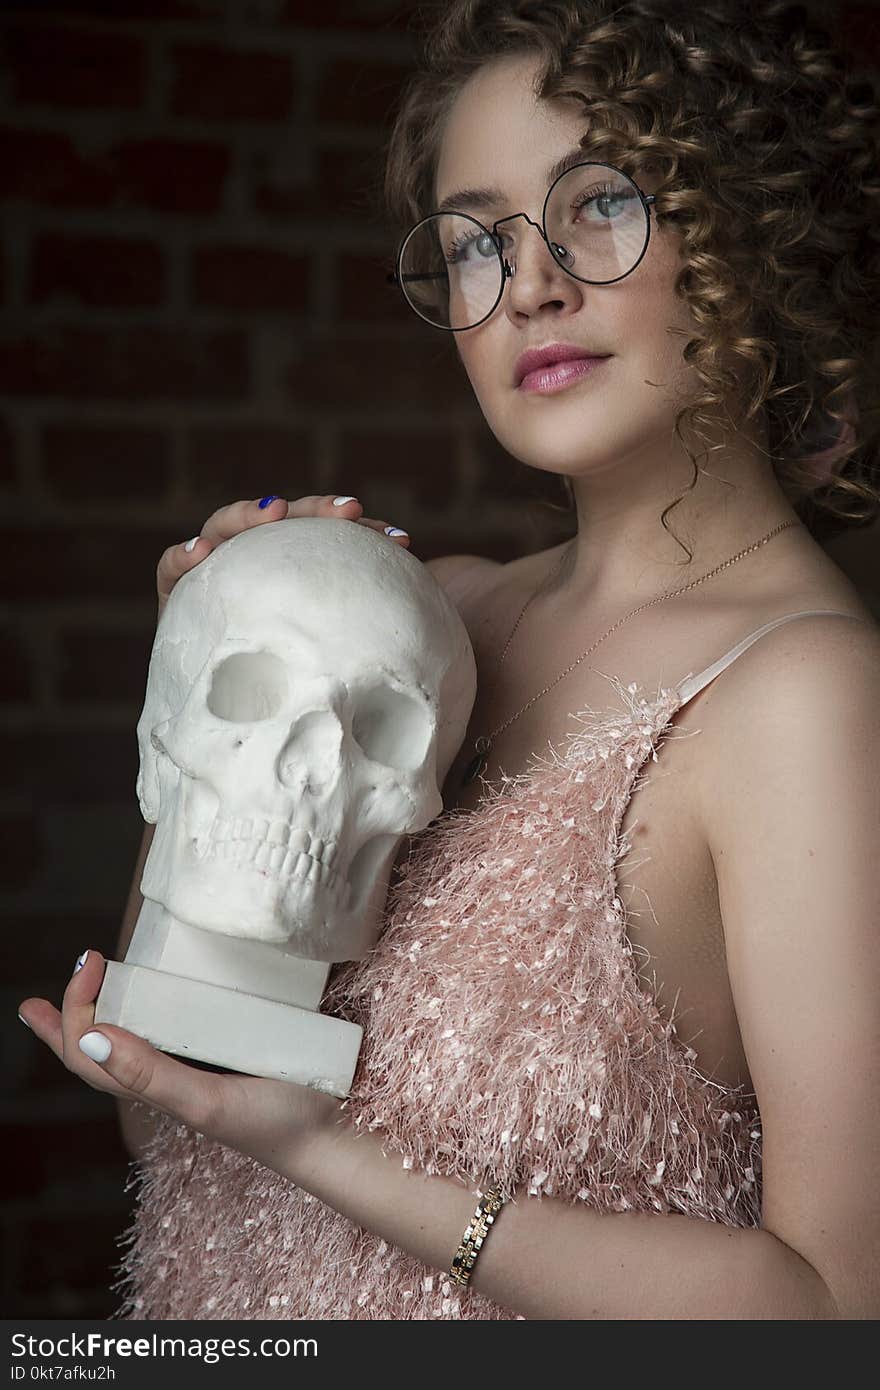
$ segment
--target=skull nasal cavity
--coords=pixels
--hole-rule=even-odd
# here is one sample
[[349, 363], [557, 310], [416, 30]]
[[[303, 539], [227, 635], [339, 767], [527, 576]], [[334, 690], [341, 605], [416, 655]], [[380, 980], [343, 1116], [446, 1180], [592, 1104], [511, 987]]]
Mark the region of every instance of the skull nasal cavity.
[[208, 709], [218, 718], [234, 722], [256, 722], [276, 716], [287, 696], [287, 679], [283, 664], [270, 652], [234, 653], [223, 660], [212, 673], [210, 690], [207, 699]]

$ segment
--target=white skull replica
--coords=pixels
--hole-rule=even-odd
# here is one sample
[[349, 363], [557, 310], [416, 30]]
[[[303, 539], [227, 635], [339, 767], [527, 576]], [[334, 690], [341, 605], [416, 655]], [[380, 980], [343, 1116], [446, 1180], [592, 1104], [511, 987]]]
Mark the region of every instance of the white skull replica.
[[124, 964], [109, 961], [95, 1020], [118, 1023], [166, 1050], [255, 1074], [279, 1076], [341, 1095], [348, 1094], [361, 1040], [360, 1027], [316, 1013], [332, 962], [361, 958], [379, 934], [392, 866], [402, 837], [423, 830], [444, 809], [440, 788], [464, 737], [476, 691], [476, 668], [467, 632], [456, 609], [421, 562], [368, 527], [326, 519], [304, 518], [260, 525], [230, 539], [177, 583], [157, 628], [139, 731], [138, 793], [144, 819], [158, 824], [140, 883], [144, 904]]

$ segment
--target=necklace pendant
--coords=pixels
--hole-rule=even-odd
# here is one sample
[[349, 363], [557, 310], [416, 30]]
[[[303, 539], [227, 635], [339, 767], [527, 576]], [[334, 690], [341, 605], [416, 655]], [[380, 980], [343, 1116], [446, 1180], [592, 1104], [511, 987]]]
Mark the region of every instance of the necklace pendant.
[[467, 766], [463, 778], [463, 785], [467, 785], [480, 775], [488, 762], [488, 753], [491, 748], [491, 740], [485, 736], [481, 736], [475, 742], [476, 755]]

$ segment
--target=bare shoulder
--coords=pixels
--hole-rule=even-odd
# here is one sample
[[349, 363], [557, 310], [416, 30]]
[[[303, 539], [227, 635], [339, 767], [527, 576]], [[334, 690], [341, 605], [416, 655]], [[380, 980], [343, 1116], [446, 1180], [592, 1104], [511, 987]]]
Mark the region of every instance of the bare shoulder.
[[781, 624], [765, 633], [735, 660], [723, 673], [719, 681], [716, 704], [729, 730], [732, 720], [739, 718], [744, 729], [759, 708], [770, 707], [797, 697], [808, 699], [811, 691], [841, 695], [851, 683], [880, 678], [880, 626], [869, 612], [815, 613]]
[[696, 712], [704, 755], [700, 760], [703, 806], [706, 814], [716, 818], [721, 794], [736, 768], [763, 767], [773, 776], [768, 764], [796, 745], [804, 761], [838, 745], [841, 738], [857, 741], [864, 756], [876, 737], [877, 710], [880, 705], [880, 626], [868, 609], [843, 614], [814, 614], [776, 626], [753, 643], [705, 689], [705, 701]]
[[485, 579], [502, 568], [501, 563], [487, 557], [470, 554], [458, 554], [438, 557], [426, 561], [425, 565], [453, 602], [459, 608], [480, 590]]

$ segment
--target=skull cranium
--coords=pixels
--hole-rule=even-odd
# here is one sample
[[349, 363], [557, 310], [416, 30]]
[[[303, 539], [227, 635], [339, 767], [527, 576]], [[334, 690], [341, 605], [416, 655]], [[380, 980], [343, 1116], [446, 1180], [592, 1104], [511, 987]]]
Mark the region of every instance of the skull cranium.
[[316, 517], [258, 525], [222, 544], [175, 586], [157, 630], [138, 733], [140, 756], [138, 795], [145, 820], [158, 822], [140, 889], [179, 922], [252, 941], [280, 943], [297, 956], [326, 961], [358, 959], [378, 933], [392, 863], [402, 835], [422, 830], [444, 808], [440, 788], [464, 736], [476, 689], [476, 670], [467, 630], [445, 593], [418, 559], [363, 526]]

